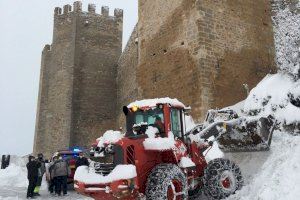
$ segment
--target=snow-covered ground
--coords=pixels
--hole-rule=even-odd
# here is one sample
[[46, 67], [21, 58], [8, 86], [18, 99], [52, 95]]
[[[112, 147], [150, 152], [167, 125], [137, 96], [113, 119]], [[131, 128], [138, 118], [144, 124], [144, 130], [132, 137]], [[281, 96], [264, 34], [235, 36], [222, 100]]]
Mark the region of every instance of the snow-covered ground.
[[[0, 168], [0, 200], [25, 200], [26, 198], [27, 187], [28, 185], [27, 176], [26, 163], [27, 159], [14, 156], [12, 156], [10, 166], [4, 170]], [[65, 200], [90, 200], [90, 198], [87, 198], [78, 194], [74, 191], [69, 191], [69, 196], [59, 198]], [[47, 190], [47, 184], [45, 180], [44, 179], [41, 189], [40, 193], [41, 195], [42, 196], [37, 199], [53, 199], [54, 197], [49, 194]]]
[[243, 174], [245, 178], [245, 185], [241, 191], [237, 192], [237, 194], [227, 199], [232, 200], [296, 200], [300, 199], [300, 136], [293, 136], [286, 133], [276, 132], [275, 131], [270, 151], [264, 152], [238, 153], [224, 155], [230, 158], [240, 165]]
[[[229, 158], [236, 162], [241, 167], [245, 180], [245, 186], [234, 195], [228, 198], [228, 200], [298, 200], [300, 196], [300, 136], [296, 136], [276, 131], [274, 135], [270, 151], [264, 152], [236, 153], [225, 154], [225, 157]], [[25, 160], [15, 158], [10, 167], [4, 170], [0, 170], [0, 200], [21, 200], [25, 199], [27, 182], [26, 177]], [[71, 191], [69, 196], [60, 198], [64, 200], [75, 200], [90, 199]], [[50, 199], [54, 198], [47, 192], [45, 181], [41, 191], [42, 196], [38, 199]], [[222, 155], [213, 151], [208, 153], [208, 156], [212, 157], [218, 155]], [[201, 200], [206, 199], [202, 195]]]

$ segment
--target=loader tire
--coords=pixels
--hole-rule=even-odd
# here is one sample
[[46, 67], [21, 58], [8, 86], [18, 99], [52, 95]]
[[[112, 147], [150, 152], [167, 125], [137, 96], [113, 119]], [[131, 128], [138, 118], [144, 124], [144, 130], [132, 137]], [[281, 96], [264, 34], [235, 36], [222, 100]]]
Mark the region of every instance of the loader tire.
[[213, 198], [214, 199], [223, 199], [233, 194], [238, 190], [242, 188], [243, 184], [243, 178], [239, 166], [237, 165], [233, 162], [227, 159], [219, 158], [218, 158], [209, 162], [204, 172], [204, 193], [208, 196]]
[[171, 164], [160, 164], [153, 168], [151, 172], [148, 177], [146, 185], [146, 199], [149, 200], [174, 200], [172, 199], [180, 200], [184, 200], [188, 199], [188, 194], [187, 179], [185, 175], [182, 171], [177, 165]]

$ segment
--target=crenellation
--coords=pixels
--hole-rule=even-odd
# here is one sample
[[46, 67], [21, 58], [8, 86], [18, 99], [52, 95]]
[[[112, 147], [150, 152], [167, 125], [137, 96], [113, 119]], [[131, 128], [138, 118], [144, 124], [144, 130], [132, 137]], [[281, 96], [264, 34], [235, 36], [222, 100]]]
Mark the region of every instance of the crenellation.
[[109, 16], [109, 7], [107, 6], [102, 6], [101, 10], [101, 14], [104, 16]]
[[55, 15], [61, 15], [62, 13], [62, 9], [59, 7], [55, 7], [54, 12]]
[[116, 93], [116, 79], [117, 63], [122, 51], [122, 24], [119, 19], [113, 16], [109, 16], [109, 10], [107, 6], [103, 10], [104, 15], [96, 14], [96, 7], [93, 3], [88, 6], [87, 11], [83, 11], [81, 2], [78, 1], [73, 4], [73, 10], [70, 5], [66, 5], [61, 8], [56, 8], [55, 11], [53, 37], [52, 45], [46, 45], [43, 50], [42, 55], [42, 63], [41, 70], [43, 74], [40, 83], [40, 87], [43, 92], [39, 94], [39, 101], [34, 149], [34, 153], [42, 152], [49, 156], [54, 152], [62, 148], [68, 148], [72, 146], [85, 146], [89, 144], [107, 130], [115, 127]]
[[74, 5], [74, 12], [82, 12], [82, 2], [81, 1], [78, 1], [74, 2], [73, 7]]
[[43, 49], [43, 52], [46, 52], [51, 51], [51, 46], [52, 45], [46, 44]]
[[95, 14], [96, 12], [96, 5], [94, 4], [88, 4], [88, 12], [91, 13]]
[[115, 10], [114, 8], [114, 16], [118, 18], [123, 18], [123, 10], [121, 9], [116, 8]]
[[72, 10], [72, 6], [68, 4], [66, 5], [64, 5], [63, 8], [63, 14], [67, 14], [71, 12]]

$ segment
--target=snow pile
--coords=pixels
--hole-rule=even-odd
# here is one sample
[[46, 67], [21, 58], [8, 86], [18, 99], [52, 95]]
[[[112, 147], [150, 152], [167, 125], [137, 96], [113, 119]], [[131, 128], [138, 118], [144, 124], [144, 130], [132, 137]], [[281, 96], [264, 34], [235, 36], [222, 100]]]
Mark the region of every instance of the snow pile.
[[251, 91], [244, 103], [244, 107], [243, 109], [246, 114], [253, 115], [258, 115], [263, 116], [274, 115], [276, 119], [288, 125], [300, 121], [300, 108], [293, 105], [290, 101], [289, 94], [298, 95], [300, 87], [300, 80], [295, 81], [287, 75], [282, 73], [272, 75], [268, 75], [254, 88]]
[[271, 150], [268, 152], [257, 152], [247, 153], [231, 154], [232, 158], [242, 168], [242, 172], [245, 177], [246, 184], [241, 191], [238, 191], [236, 195], [229, 197], [228, 200], [250, 200], [254, 199], [271, 200], [283, 200], [287, 199], [294, 200], [299, 199], [300, 195], [300, 143], [300, 136], [294, 136], [284, 133], [276, 132], [274, 135], [273, 142], [271, 146]]
[[194, 167], [195, 165], [195, 163], [188, 157], [182, 157], [179, 163], [179, 167], [183, 168]]
[[117, 165], [114, 169], [109, 175], [105, 176], [103, 176], [99, 174], [97, 174], [93, 171], [89, 171], [89, 167], [85, 166], [78, 167], [76, 171], [73, 179], [86, 184], [103, 184], [110, 183], [114, 181], [131, 179], [137, 177], [136, 168], [134, 165]]
[[273, 6], [275, 9], [276, 15], [273, 17], [275, 37], [275, 43], [277, 58], [277, 66], [282, 70], [291, 74], [296, 78], [300, 78], [300, 33], [299, 35], [300, 29], [300, 1], [289, 2], [284, 0], [276, 0], [273, 2]]
[[27, 170], [26, 168], [19, 165], [17, 165], [13, 163], [12, 163], [5, 169], [0, 169], [0, 187], [26, 187], [28, 186], [27, 175]]
[[160, 138], [162, 137], [154, 138], [155, 137], [150, 138], [150, 137], [145, 139], [145, 141], [143, 143], [145, 149], [148, 150], [160, 150], [158, 151], [170, 150], [174, 148], [175, 148], [175, 141], [174, 136], [172, 132], [169, 132], [169, 137], [167, 138]]
[[113, 144], [119, 141], [120, 140], [124, 137], [124, 133], [123, 135], [120, 131], [117, 131], [109, 130], [105, 132], [102, 137], [101, 137], [97, 139], [98, 143], [97, 147], [104, 147], [105, 144]]
[[168, 97], [164, 98], [148, 99], [132, 102], [134, 103], [131, 103], [126, 107], [131, 108], [136, 106], [140, 108], [141, 107], [154, 107], [158, 105], [156, 104], [169, 104], [175, 107], [185, 107], [185, 105], [183, 103], [176, 99], [172, 99]]

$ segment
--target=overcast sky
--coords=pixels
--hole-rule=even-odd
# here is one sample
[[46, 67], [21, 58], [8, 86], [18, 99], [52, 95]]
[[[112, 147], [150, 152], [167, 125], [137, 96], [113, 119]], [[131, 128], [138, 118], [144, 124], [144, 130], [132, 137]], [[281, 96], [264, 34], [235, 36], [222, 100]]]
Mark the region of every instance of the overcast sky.
[[[10, 154], [25, 155], [32, 152], [35, 123], [37, 100], [40, 68], [41, 56], [41, 51], [45, 44], [51, 44], [52, 39], [53, 19], [53, 11], [55, 7], [59, 6], [61, 7], [66, 4], [73, 4], [74, 1], [68, 0], [0, 0], [0, 155], [5, 154]], [[111, 15], [113, 14], [113, 8], [119, 8], [124, 9], [124, 28], [123, 47], [128, 39], [137, 21], [137, 0], [83, 0], [83, 10], [87, 10], [87, 3], [96, 3], [98, 14], [102, 5], [109, 6]]]

